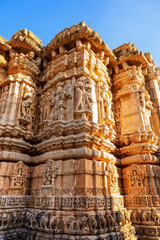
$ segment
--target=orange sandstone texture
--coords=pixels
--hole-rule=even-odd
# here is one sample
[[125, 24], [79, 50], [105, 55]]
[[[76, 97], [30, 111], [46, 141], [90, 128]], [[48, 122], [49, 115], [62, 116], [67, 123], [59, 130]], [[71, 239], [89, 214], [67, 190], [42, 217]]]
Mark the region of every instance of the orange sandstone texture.
[[56, 35], [45, 48], [42, 43], [32, 32], [26, 29], [18, 31], [9, 42], [0, 36], [0, 239], [43, 239], [98, 240], [102, 239], [113, 240], [160, 239], [160, 170], [159, 166], [160, 126], [159, 114], [160, 104], [160, 92], [159, 88], [160, 70], [156, 66], [150, 53], [139, 52], [135, 45], [130, 43], [122, 45], [112, 51], [98, 34], [83, 22], [65, 29]]

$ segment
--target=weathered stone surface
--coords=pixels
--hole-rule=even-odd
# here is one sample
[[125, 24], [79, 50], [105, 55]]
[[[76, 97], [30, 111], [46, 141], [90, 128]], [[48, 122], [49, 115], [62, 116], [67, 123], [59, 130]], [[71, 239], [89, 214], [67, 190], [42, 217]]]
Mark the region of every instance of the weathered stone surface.
[[159, 82], [160, 70], [156, 66], [150, 53], [139, 52], [135, 45], [130, 43], [121, 46], [111, 51], [99, 35], [83, 22], [65, 29], [56, 35], [46, 47], [42, 47], [41, 41], [31, 32], [26, 29], [18, 31], [9, 42], [0, 36], [0, 239], [40, 239], [98, 240], [103, 239], [129, 240], [144, 239], [160, 239], [160, 169], [159, 165], [160, 129], [159, 111], [160, 107], [160, 95]]

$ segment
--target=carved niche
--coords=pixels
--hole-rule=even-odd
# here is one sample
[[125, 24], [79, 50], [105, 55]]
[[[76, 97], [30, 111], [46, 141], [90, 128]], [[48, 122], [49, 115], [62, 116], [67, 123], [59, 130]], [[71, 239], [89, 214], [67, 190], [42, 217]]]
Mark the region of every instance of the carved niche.
[[21, 111], [20, 115], [19, 120], [22, 125], [27, 125], [31, 124], [33, 119], [35, 118], [36, 102], [36, 94], [34, 90], [34, 89], [27, 85], [25, 85], [24, 88], [22, 98], [21, 109]]
[[21, 161], [20, 161], [16, 163], [14, 167], [10, 177], [11, 181], [10, 190], [11, 194], [15, 194], [19, 195], [26, 194], [27, 186], [27, 168], [25, 164]]
[[0, 116], [2, 116], [4, 114], [6, 105], [7, 97], [8, 97], [9, 87], [7, 84], [6, 86], [2, 87], [1, 91], [0, 104]]
[[[51, 106], [49, 119], [50, 121], [50, 122], [66, 120], [66, 113], [68, 105], [67, 103], [68, 99], [72, 98], [71, 89], [71, 82], [72, 81], [68, 80], [64, 83], [59, 82], [55, 87], [54, 87], [50, 96], [50, 106]], [[69, 107], [71, 107], [70, 105]]]
[[109, 125], [112, 124], [114, 124], [114, 121], [112, 109], [112, 97], [111, 92], [108, 87], [107, 85], [107, 88], [104, 84], [102, 87], [101, 85], [101, 97], [103, 102], [104, 116], [103, 115], [105, 123]]
[[66, 107], [65, 102], [65, 98], [62, 84], [58, 83], [60, 84], [57, 84], [56, 90], [52, 93], [51, 97], [51, 101], [50, 103], [52, 108], [50, 116], [50, 119], [54, 120], [52, 121], [63, 120], [65, 107]]
[[126, 169], [126, 175], [125, 173], [124, 177], [126, 180], [127, 186], [126, 190], [126, 194], [137, 195], [147, 194], [146, 193], [146, 188], [145, 188], [143, 183], [144, 177], [144, 173], [143, 171], [138, 165], [134, 164], [132, 165], [130, 165], [132, 166]]
[[55, 180], [57, 176], [57, 167], [54, 161], [55, 160], [49, 159], [45, 164], [45, 165], [42, 172], [43, 181], [43, 185], [41, 187], [41, 194], [46, 194], [44, 193], [50, 194], [48, 193], [53, 193], [53, 192], [55, 185]]
[[107, 169], [108, 175], [108, 179], [109, 193], [110, 195], [115, 194], [119, 194], [119, 192], [118, 179], [119, 175], [117, 171], [117, 167], [115, 165], [111, 160], [108, 164]]
[[115, 105], [115, 118], [117, 132], [120, 136], [121, 132], [121, 105], [120, 101], [117, 100], [116, 104]]
[[150, 120], [151, 116], [151, 111], [153, 108], [151, 100], [150, 102], [150, 97], [148, 93], [145, 91], [144, 91], [140, 93], [140, 101], [141, 109], [143, 117], [145, 128], [146, 131], [151, 131], [151, 124]]
[[76, 118], [83, 117], [88, 120], [91, 121], [92, 121], [93, 112], [92, 107], [93, 103], [92, 92], [91, 79], [89, 78], [81, 77], [79, 78], [78, 78], [76, 83], [75, 86], [75, 106], [74, 111]]
[[50, 107], [50, 101], [51, 91], [50, 89], [48, 90], [41, 95], [40, 112], [40, 124], [41, 124], [46, 121], [47, 121], [49, 117]]

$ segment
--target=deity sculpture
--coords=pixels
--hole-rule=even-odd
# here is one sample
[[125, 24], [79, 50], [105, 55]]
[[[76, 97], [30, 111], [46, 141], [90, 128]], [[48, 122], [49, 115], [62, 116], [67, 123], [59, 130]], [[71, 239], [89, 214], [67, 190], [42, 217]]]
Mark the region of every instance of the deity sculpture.
[[76, 87], [76, 99], [75, 112], [78, 111], [82, 110], [83, 108], [83, 90], [84, 88], [82, 79], [78, 79], [78, 80], [75, 87]]
[[86, 89], [85, 96], [85, 100], [86, 110], [88, 110], [92, 112], [92, 108], [93, 100], [91, 95], [92, 93], [92, 87], [91, 86], [87, 84]]
[[7, 84], [6, 86], [2, 88], [2, 90], [0, 102], [1, 110], [0, 111], [0, 115], [2, 115], [4, 113], [6, 105], [7, 98], [8, 96], [9, 87]]
[[140, 100], [142, 112], [145, 126], [145, 128], [147, 131], [151, 131], [150, 116], [151, 118], [151, 109], [153, 108], [152, 103], [151, 103], [149, 94], [145, 93], [146, 92], [141, 92], [140, 96]]
[[64, 117], [64, 110], [66, 106], [65, 105], [65, 97], [62, 86], [60, 85], [58, 85], [55, 91], [51, 96], [50, 101], [51, 101], [50, 103], [52, 107], [52, 110], [50, 115], [50, 119], [54, 120], [52, 121], [62, 120]]
[[57, 169], [56, 165], [53, 160], [51, 160], [51, 159], [47, 161], [43, 170], [43, 185], [45, 186], [49, 186], [54, 185], [54, 182], [57, 175]]
[[15, 166], [11, 174], [11, 184], [10, 188], [13, 193], [15, 189], [20, 195], [22, 193], [20, 192], [25, 192], [26, 190], [26, 186], [27, 174], [27, 170], [25, 164], [21, 161], [19, 161]]

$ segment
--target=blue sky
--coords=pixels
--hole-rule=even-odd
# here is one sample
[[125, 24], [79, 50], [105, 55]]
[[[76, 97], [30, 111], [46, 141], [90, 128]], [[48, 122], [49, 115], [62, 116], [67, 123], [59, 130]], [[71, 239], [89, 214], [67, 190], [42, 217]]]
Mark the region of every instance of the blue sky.
[[126, 42], [130, 42], [135, 43], [139, 50], [146, 52], [150, 51], [157, 65], [160, 66], [160, 0], [83, 0], [44, 0], [46, 1], [38, 0], [0, 0], [0, 35], [9, 40], [12, 35], [20, 29], [26, 28], [36, 34], [42, 41], [44, 45], [48, 44], [54, 36], [56, 34], [65, 28], [83, 21], [97, 31], [111, 49], [113, 49]]

